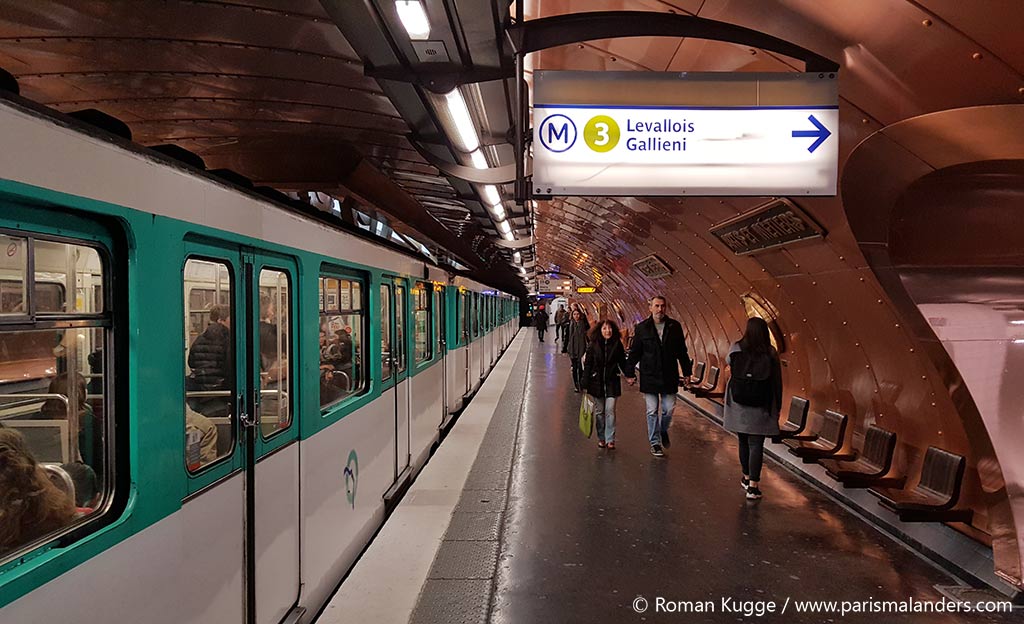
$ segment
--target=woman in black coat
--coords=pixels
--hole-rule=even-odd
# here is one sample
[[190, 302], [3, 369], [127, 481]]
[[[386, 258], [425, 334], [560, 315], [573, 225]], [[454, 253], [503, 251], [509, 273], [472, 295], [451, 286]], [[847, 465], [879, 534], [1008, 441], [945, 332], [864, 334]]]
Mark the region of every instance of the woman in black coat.
[[621, 384], [619, 373], [627, 375], [625, 350], [622, 343], [619, 329], [613, 320], [602, 320], [591, 331], [590, 340], [586, 350], [583, 365], [584, 388], [594, 402], [594, 416], [596, 421], [599, 442], [598, 447], [615, 449], [615, 414], [614, 410], [616, 398], [621, 395]]

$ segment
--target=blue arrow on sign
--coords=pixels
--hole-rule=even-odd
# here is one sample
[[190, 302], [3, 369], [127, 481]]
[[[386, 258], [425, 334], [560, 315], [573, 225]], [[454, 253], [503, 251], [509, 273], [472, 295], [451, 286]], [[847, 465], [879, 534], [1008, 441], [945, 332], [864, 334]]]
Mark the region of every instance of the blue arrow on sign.
[[808, 119], [817, 129], [815, 130], [796, 130], [792, 131], [792, 137], [818, 137], [808, 148], [808, 152], [812, 153], [831, 135], [830, 131], [811, 114]]

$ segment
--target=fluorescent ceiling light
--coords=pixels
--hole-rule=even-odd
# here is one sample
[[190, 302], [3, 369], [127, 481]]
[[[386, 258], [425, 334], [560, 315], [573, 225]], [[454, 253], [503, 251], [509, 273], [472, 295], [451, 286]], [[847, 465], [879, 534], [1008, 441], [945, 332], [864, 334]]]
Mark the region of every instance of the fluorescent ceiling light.
[[424, 40], [429, 38], [430, 34], [430, 24], [423, 4], [418, 0], [396, 0], [396, 9], [400, 19], [408, 34], [411, 40]]
[[470, 158], [472, 163], [475, 168], [480, 169], [487, 169], [489, 166], [485, 156], [482, 151], [478, 149], [474, 151], [470, 154]]
[[1024, 325], [1024, 320], [1013, 320], [1009, 322], [1011, 323], [1009, 324], [1016, 325]]
[[508, 222], [503, 220], [497, 223], [498, 228], [503, 232], [507, 233], [511, 232], [511, 228]]
[[495, 185], [485, 185], [480, 188], [480, 194], [486, 204], [490, 206], [495, 206], [500, 204], [501, 200], [501, 196]]
[[517, 251], [513, 253], [513, 257], [514, 261], [518, 264], [522, 264], [522, 260], [521, 253]]
[[516, 239], [515, 238], [511, 231], [503, 233], [503, 238], [508, 241], [512, 241]]
[[504, 221], [506, 218], [506, 214], [503, 207], [500, 203], [490, 207], [492, 212], [496, 218], [500, 221]]
[[455, 126], [456, 136], [451, 137], [459, 149], [465, 152], [473, 152], [479, 149], [480, 143], [475, 124], [460, 89], [457, 87], [450, 92], [444, 95], [445, 102], [452, 121]]

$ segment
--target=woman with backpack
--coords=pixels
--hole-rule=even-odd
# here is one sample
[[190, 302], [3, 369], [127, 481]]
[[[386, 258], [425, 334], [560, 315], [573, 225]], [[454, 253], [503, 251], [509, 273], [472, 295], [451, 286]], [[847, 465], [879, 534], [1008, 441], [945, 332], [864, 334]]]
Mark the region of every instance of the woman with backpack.
[[621, 384], [619, 373], [629, 376], [631, 372], [626, 369], [626, 356], [619, 329], [613, 320], [604, 320], [597, 323], [590, 333], [590, 340], [586, 350], [583, 365], [583, 383], [584, 389], [594, 403], [594, 415], [600, 448], [615, 449], [615, 414], [614, 410], [616, 398], [621, 395]]
[[782, 403], [782, 385], [781, 368], [778, 353], [771, 345], [767, 323], [762, 318], [749, 318], [743, 337], [731, 347], [726, 362], [732, 371], [725, 395], [724, 428], [739, 435], [739, 456], [743, 474], [741, 484], [746, 492], [746, 498], [753, 500], [763, 498], [759, 487], [765, 438], [779, 434], [779, 419]]

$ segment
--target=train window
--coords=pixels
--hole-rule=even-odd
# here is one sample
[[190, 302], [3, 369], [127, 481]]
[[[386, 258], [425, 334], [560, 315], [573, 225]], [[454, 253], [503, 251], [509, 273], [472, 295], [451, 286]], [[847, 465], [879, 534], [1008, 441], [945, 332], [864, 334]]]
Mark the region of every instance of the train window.
[[420, 282], [413, 288], [415, 347], [415, 359], [417, 363], [428, 361], [432, 358], [432, 342], [431, 338], [432, 318], [432, 285]]
[[390, 326], [391, 306], [391, 289], [390, 285], [380, 285], [380, 307], [382, 370], [382, 379], [386, 380], [391, 378], [391, 370], [392, 346]]
[[235, 356], [235, 343], [233, 331], [233, 282], [230, 267], [223, 262], [189, 258], [185, 264], [183, 277], [185, 354], [185, 392], [184, 403], [185, 463], [189, 472], [195, 472], [223, 457], [231, 455], [234, 445], [235, 430], [232, 416], [235, 412], [234, 399], [236, 391]]
[[396, 285], [395, 290], [395, 323], [396, 333], [394, 345], [396, 369], [399, 374], [406, 370], [405, 344], [405, 316], [404, 312], [405, 306], [405, 286]]
[[322, 276], [320, 280], [320, 316], [319, 320], [320, 352], [320, 404], [322, 409], [334, 404], [347, 397], [365, 390], [365, 355], [363, 345], [365, 321], [361, 282], [352, 279]]
[[28, 311], [26, 303], [26, 283], [28, 248], [28, 242], [26, 238], [0, 234], [0, 248], [3, 252], [0, 256], [0, 315], [27, 315]]
[[470, 323], [470, 307], [467, 292], [459, 292], [459, 303], [458, 334], [461, 344], [468, 344], [468, 334]]
[[103, 300], [96, 298], [94, 285], [102, 282], [102, 268], [98, 252], [93, 248], [61, 242], [37, 240], [34, 245], [34, 257], [35, 308], [37, 313], [99, 313], [103, 311]]
[[[3, 501], [0, 516], [0, 563], [53, 537], [66, 528], [94, 520], [112, 493], [110, 443], [107, 425], [113, 414], [106, 390], [104, 371], [110, 369], [112, 316], [108, 314], [85, 314], [87, 301], [63, 311], [63, 285], [49, 286], [35, 281], [54, 277], [47, 271], [29, 274], [28, 266], [47, 267], [52, 250], [59, 250], [65, 260], [72, 258], [72, 265], [62, 264], [59, 270], [71, 275], [71, 283], [87, 284], [90, 295], [98, 285], [101, 302], [106, 286], [100, 252], [92, 247], [61, 242], [3, 235], [0, 243], [7, 252], [0, 255], [0, 312], [20, 317], [17, 330], [0, 330], [0, 465], [5, 466], [0, 484]], [[66, 314], [73, 327], [53, 328], [53, 320], [38, 315], [47, 312], [57, 293], [61, 294], [56, 310]], [[77, 261], [84, 256], [91, 260], [87, 270]]]
[[474, 337], [478, 337], [480, 334], [480, 306], [479, 295], [472, 293], [472, 303], [473, 307], [472, 318], [473, 331], [472, 332]]
[[260, 398], [259, 413], [262, 435], [266, 438], [289, 427], [292, 413], [290, 376], [289, 371], [291, 333], [290, 310], [290, 282], [288, 274], [282, 271], [262, 268], [259, 275], [259, 305], [258, 346], [260, 373]]
[[437, 353], [444, 354], [445, 344], [445, 335], [447, 334], [446, 319], [446, 312], [443, 298], [444, 294], [443, 289], [439, 289], [433, 292], [434, 305], [434, 309], [438, 311], [438, 326], [436, 346], [437, 346]]

